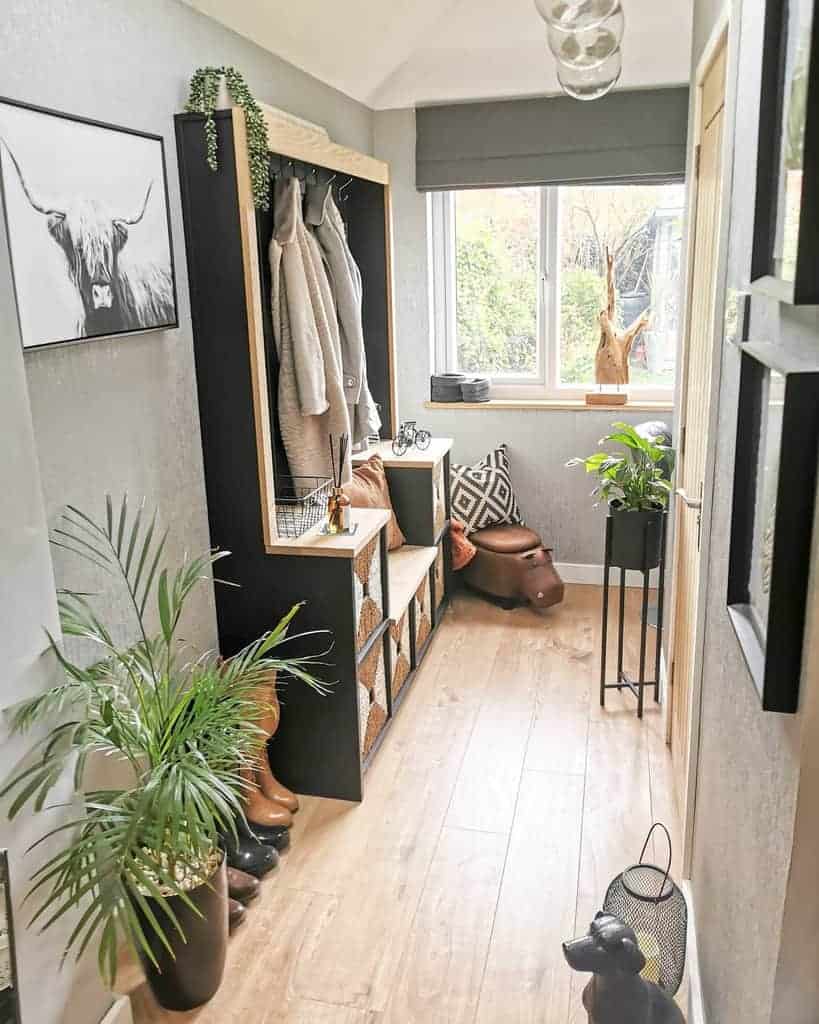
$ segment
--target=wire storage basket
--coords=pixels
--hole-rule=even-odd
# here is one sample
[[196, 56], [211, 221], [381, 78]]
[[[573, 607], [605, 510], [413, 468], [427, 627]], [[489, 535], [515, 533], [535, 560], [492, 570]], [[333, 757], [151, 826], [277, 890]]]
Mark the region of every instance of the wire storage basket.
[[[646, 965], [641, 972], [642, 977], [657, 984], [672, 996], [677, 992], [682, 981], [685, 967], [687, 930], [687, 905], [683, 894], [670, 875], [672, 856], [671, 838], [666, 827], [661, 823], [654, 823], [648, 833], [638, 863], [626, 869], [611, 882], [605, 897], [604, 912], [614, 915], [634, 929], [641, 950], [646, 960]], [[644, 862], [645, 853], [655, 828], [662, 828], [668, 842], [668, 862], [665, 869]]]
[[284, 476], [276, 478], [276, 502], [275, 507], [276, 523], [279, 536], [293, 538], [298, 537], [318, 525], [326, 516], [329, 496], [332, 489], [332, 480], [324, 477], [300, 476]]

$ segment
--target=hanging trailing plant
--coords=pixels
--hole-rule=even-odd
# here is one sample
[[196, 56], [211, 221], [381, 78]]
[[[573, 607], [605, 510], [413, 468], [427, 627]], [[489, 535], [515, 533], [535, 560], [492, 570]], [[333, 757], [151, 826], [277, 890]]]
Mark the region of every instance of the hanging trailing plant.
[[255, 206], [266, 211], [269, 207], [270, 191], [268, 169], [267, 131], [263, 113], [248, 88], [241, 73], [231, 66], [198, 68], [191, 79], [189, 97], [185, 108], [188, 112], [205, 114], [206, 160], [212, 171], [218, 171], [217, 138], [213, 113], [216, 107], [220, 79], [224, 77], [229, 95], [245, 111], [252, 192]]

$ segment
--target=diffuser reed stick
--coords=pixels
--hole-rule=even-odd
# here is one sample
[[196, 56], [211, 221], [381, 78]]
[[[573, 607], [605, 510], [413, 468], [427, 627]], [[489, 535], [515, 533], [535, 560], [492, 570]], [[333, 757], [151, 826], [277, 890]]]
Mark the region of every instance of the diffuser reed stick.
[[336, 461], [334, 440], [331, 434], [329, 439], [330, 445], [331, 466], [333, 475], [333, 489], [328, 500], [328, 522], [327, 533], [334, 534], [350, 531], [350, 499], [344, 492], [342, 486], [343, 475], [349, 440], [349, 435], [343, 432], [338, 439], [338, 457]]

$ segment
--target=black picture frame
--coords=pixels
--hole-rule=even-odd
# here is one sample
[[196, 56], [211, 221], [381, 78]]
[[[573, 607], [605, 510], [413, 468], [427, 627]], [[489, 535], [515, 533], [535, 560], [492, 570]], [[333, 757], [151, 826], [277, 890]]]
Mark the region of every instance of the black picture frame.
[[[0, 123], [0, 201], [2, 201], [20, 330], [24, 352], [127, 335], [179, 328], [178, 288], [174, 256], [174, 246], [164, 136], [36, 105], [12, 98], [0, 96], [0, 114], [6, 108], [81, 126], [145, 141], [157, 147], [156, 157], [157, 179], [160, 171], [162, 180], [149, 190], [150, 197], [159, 196], [164, 205], [161, 217], [157, 210], [154, 217], [157, 232], [162, 227], [161, 241], [167, 248], [167, 270], [163, 269], [161, 304], [157, 303], [158, 311], [144, 318], [151, 320], [143, 326], [117, 326], [117, 317], [110, 315], [108, 323], [86, 332], [78, 331], [38, 343], [26, 342], [28, 332], [21, 313], [20, 283], [15, 265], [15, 249], [16, 243], [9, 220], [9, 204], [4, 183], [4, 167], [11, 163], [22, 182], [22, 176], [18, 161], [13, 159], [13, 153], [3, 136], [2, 123]], [[61, 154], [56, 150], [53, 155], [53, 167], [60, 168]], [[130, 225], [130, 218], [118, 217], [117, 221]], [[23, 192], [31, 203], [29, 190], [24, 184]], [[12, 152], [12, 161], [7, 160]], [[127, 320], [123, 315], [120, 322]]]
[[819, 362], [785, 354], [774, 343], [748, 342], [742, 346], [727, 597], [728, 613], [764, 711], [794, 713], [798, 706], [819, 447]]
[[[753, 290], [792, 305], [819, 305], [819, 85], [819, 28], [813, 10], [813, 0], [766, 0], [762, 74], [761, 85], [754, 230], [751, 269]], [[793, 28], [801, 13], [803, 19], [798, 36], [803, 42], [794, 42]], [[793, 164], [789, 173], [781, 173], [788, 160]]]

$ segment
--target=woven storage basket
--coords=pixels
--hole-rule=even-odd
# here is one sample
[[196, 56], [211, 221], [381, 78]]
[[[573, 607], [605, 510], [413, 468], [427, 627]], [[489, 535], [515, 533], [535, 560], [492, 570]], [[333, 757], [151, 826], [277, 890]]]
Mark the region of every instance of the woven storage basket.
[[464, 380], [461, 384], [461, 393], [464, 402], [471, 402], [475, 403], [488, 402], [490, 399], [490, 383], [488, 378], [478, 377]]
[[431, 386], [430, 393], [432, 402], [462, 402], [461, 383], [467, 379], [463, 374], [451, 373], [453, 374], [431, 375]]

